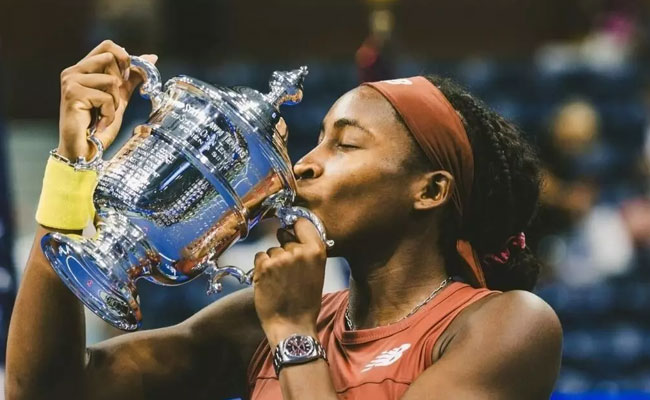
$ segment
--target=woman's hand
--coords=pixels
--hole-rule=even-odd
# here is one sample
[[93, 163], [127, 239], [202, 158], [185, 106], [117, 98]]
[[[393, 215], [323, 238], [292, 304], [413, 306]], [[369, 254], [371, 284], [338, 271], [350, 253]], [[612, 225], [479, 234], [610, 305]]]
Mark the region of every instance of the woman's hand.
[[[112, 143], [120, 129], [124, 112], [134, 88], [144, 79], [130, 68], [130, 59], [127, 50], [108, 40], [101, 43], [77, 64], [66, 69], [61, 74], [61, 96], [59, 130], [60, 135], [58, 153], [72, 160], [82, 156], [89, 160], [95, 149], [86, 139], [86, 131], [93, 120], [92, 112], [97, 108], [100, 119], [97, 123], [96, 135], [106, 149]], [[144, 55], [143, 57], [154, 64], [157, 59], [156, 55]]]
[[316, 322], [320, 310], [326, 259], [326, 248], [318, 232], [311, 222], [303, 218], [299, 218], [294, 226], [295, 235], [284, 229], [278, 230], [278, 238], [282, 247], [274, 247], [265, 252], [257, 253], [255, 257], [254, 290], [254, 300], [257, 313], [272, 349], [278, 342], [295, 333], [310, 335], [316, 337]]

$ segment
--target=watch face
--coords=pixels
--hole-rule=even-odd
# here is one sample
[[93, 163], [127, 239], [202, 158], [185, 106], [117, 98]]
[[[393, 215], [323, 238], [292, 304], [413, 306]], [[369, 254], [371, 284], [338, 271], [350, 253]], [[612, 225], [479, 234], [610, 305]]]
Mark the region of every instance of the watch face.
[[307, 356], [312, 354], [314, 350], [314, 346], [311, 340], [307, 337], [297, 336], [293, 336], [286, 341], [285, 346], [285, 352], [289, 355], [293, 357], [300, 357]]

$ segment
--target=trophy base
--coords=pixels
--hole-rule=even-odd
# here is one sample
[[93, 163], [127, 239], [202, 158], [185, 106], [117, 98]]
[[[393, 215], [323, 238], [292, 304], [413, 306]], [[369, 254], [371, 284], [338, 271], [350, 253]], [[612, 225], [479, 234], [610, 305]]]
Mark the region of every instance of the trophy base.
[[58, 275], [71, 291], [93, 312], [107, 322], [120, 329], [128, 331], [138, 330], [142, 317], [135, 285], [128, 283], [129, 279], [120, 279], [115, 268], [108, 265], [117, 261], [109, 259], [100, 259], [96, 255], [102, 253], [97, 251], [95, 241], [76, 235], [68, 235], [57, 233], [48, 233], [41, 239], [41, 246], [45, 255]]

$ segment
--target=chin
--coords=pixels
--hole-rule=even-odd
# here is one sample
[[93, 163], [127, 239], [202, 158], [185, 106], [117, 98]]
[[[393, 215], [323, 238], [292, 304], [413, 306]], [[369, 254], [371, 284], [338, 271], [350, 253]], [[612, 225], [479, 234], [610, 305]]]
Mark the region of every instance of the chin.
[[307, 208], [319, 218], [325, 228], [327, 239], [334, 240], [335, 243], [332, 249], [328, 250], [328, 257], [346, 257], [342, 252], [343, 249], [348, 248], [347, 243], [351, 241], [350, 234], [351, 232], [342, 231], [341, 228], [350, 228], [350, 226], [341, 226], [341, 222], [347, 217], [338, 213], [327, 213], [323, 210], [316, 207], [311, 209], [308, 204], [302, 203], [303, 204], [297, 203], [296, 205]]

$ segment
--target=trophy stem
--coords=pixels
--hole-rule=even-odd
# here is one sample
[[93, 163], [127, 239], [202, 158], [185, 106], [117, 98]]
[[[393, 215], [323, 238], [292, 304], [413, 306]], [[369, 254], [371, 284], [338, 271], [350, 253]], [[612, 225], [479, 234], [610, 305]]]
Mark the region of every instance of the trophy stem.
[[61, 279], [80, 300], [92, 311], [107, 322], [120, 329], [130, 331], [138, 329], [142, 318], [135, 281], [139, 278], [149, 274], [158, 261], [141, 231], [128, 222], [125, 217], [110, 213], [107, 218], [97, 226], [97, 234], [92, 238], [85, 238], [79, 235], [54, 233], [46, 234], [41, 241], [43, 252]]

